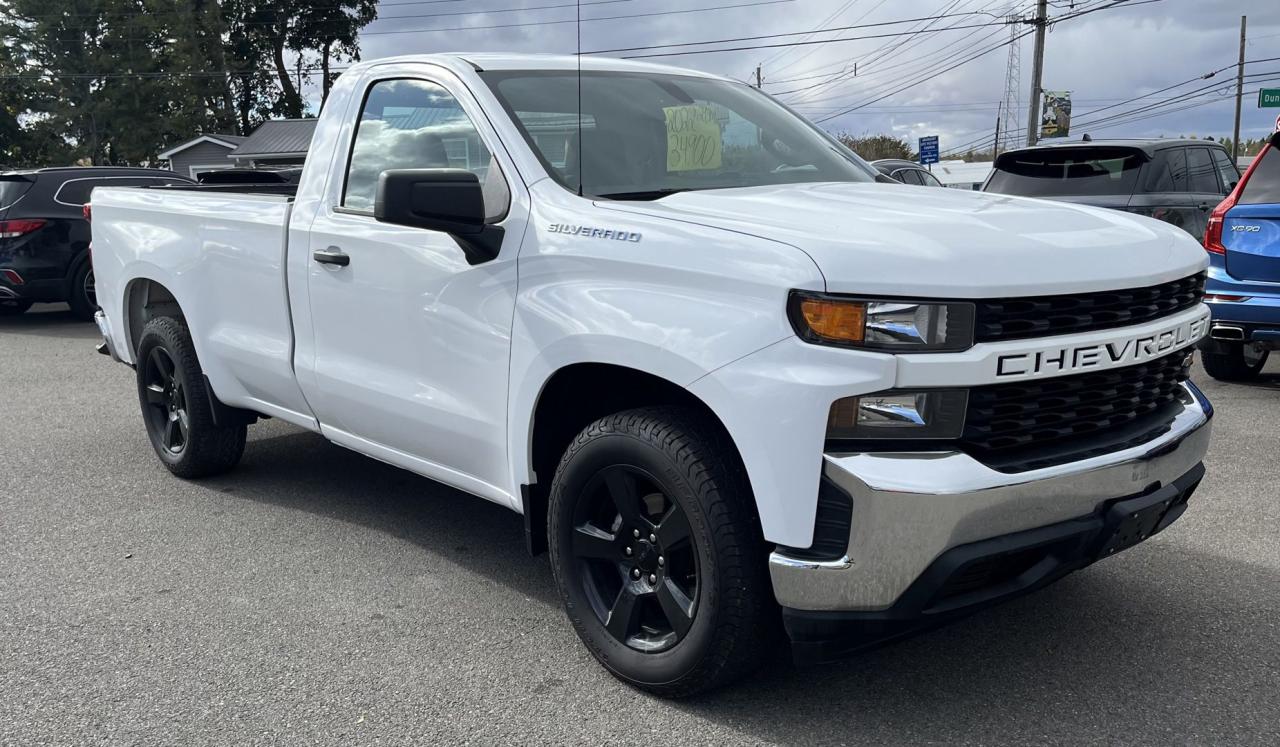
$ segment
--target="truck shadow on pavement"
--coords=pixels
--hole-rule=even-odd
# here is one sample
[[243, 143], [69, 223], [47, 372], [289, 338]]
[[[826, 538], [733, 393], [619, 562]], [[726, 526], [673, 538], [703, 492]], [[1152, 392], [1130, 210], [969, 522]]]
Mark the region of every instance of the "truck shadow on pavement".
[[82, 338], [88, 340], [100, 340], [101, 336], [94, 322], [86, 322], [74, 316], [64, 304], [52, 304], [48, 305], [37, 305], [31, 310], [24, 314], [8, 317], [0, 317], [0, 333], [62, 338]]
[[[764, 741], [911, 743], [954, 740], [985, 742], [1251, 740], [1280, 728], [1280, 637], [1271, 600], [1280, 577], [1272, 568], [1180, 547], [1173, 530], [1129, 553], [1068, 577], [1051, 588], [937, 630], [865, 653], [848, 661], [812, 668], [768, 666], [747, 683], [670, 705], [654, 699], [652, 707], [677, 709]], [[387, 533], [559, 611], [547, 558], [530, 559], [524, 551], [522, 518], [501, 507], [327, 443], [317, 435], [293, 432], [253, 437], [240, 471], [200, 484], [243, 499], [311, 512]], [[628, 689], [600, 671], [581, 686]], [[548, 635], [574, 636], [567, 622]]]

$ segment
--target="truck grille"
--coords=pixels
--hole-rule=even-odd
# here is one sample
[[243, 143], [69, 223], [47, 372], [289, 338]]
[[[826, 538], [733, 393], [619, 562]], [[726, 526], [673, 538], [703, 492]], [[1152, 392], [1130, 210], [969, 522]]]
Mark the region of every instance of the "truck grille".
[[1056, 335], [1133, 325], [1172, 314], [1199, 304], [1204, 296], [1205, 273], [1201, 273], [1160, 285], [1131, 289], [1080, 294], [995, 299], [976, 302], [976, 339], [979, 343]]
[[1180, 384], [1188, 378], [1186, 352], [1175, 352], [1153, 361], [1125, 367], [1043, 380], [975, 387], [970, 390], [963, 443], [967, 451], [993, 468], [1011, 473], [1080, 459], [1147, 442], [1167, 431], [1181, 392]]

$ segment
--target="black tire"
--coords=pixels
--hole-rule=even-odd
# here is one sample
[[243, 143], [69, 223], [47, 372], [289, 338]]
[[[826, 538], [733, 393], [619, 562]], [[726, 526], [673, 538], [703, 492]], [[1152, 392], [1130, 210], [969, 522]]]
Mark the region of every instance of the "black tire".
[[10, 299], [0, 300], [0, 317], [18, 316], [24, 313], [32, 307], [33, 301]]
[[630, 410], [597, 420], [575, 437], [558, 466], [551, 489], [548, 526], [551, 563], [561, 598], [576, 632], [599, 662], [615, 676], [634, 686], [665, 697], [683, 697], [729, 683], [758, 667], [764, 660], [777, 612], [767, 574], [766, 552], [749, 483], [723, 431], [697, 412], [675, 406]]
[[1269, 356], [1269, 351], [1246, 348], [1245, 343], [1221, 343], [1220, 347], [1226, 352], [1218, 352], [1200, 351], [1204, 368], [1211, 377], [1222, 381], [1237, 382], [1250, 381], [1256, 379], [1263, 369]]
[[93, 321], [95, 314], [99, 307], [96, 302], [96, 287], [94, 283], [94, 274], [90, 260], [84, 259], [73, 274], [68, 292], [68, 301], [73, 315], [82, 320]]
[[161, 461], [174, 475], [185, 478], [207, 477], [228, 471], [237, 465], [245, 448], [247, 427], [243, 424], [215, 425], [209, 392], [187, 328], [181, 320], [169, 317], [159, 317], [149, 321], [143, 329], [136, 358], [137, 384], [141, 410], [151, 444]]

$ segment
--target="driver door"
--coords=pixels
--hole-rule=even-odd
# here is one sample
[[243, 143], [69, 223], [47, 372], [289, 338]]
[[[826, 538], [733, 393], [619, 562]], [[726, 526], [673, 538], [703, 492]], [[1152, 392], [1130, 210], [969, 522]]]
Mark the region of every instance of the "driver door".
[[[314, 346], [313, 391], [307, 395], [326, 435], [337, 442], [502, 503], [514, 500], [507, 492], [506, 419], [510, 341], [516, 283], [516, 258], [528, 213], [527, 200], [511, 166], [464, 86], [449, 74], [423, 75], [424, 65], [376, 68], [364, 84], [360, 115], [345, 152], [350, 154], [330, 175], [325, 199], [310, 230], [308, 288]], [[484, 186], [488, 220], [507, 229], [498, 258], [478, 265], [470, 265], [455, 239], [445, 232], [381, 223], [372, 215], [379, 176], [385, 169], [460, 168], [476, 173]]]

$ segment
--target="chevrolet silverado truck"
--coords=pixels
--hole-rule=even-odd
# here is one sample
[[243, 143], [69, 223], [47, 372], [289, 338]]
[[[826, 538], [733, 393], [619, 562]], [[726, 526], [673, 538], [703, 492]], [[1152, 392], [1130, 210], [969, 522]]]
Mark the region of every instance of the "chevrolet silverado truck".
[[1202, 476], [1212, 408], [1188, 378], [1193, 347], [1208, 331], [1209, 311], [1202, 301], [1207, 254], [1187, 233], [1152, 219], [1070, 204], [877, 182], [874, 170], [829, 136], [754, 88], [700, 72], [615, 60], [481, 54], [391, 58], [354, 65], [338, 79], [323, 109], [299, 184], [99, 188], [91, 200], [102, 351], [135, 368], [142, 421], [158, 459], [177, 477], [198, 478], [231, 470], [246, 447], [246, 426], [263, 417], [282, 419], [336, 443], [523, 513], [529, 550], [546, 550], [570, 624], [600, 663], [623, 681], [672, 698], [726, 683], [762, 664], [785, 632], [797, 662], [827, 661], [1030, 591], [1152, 536], [1180, 517]]

